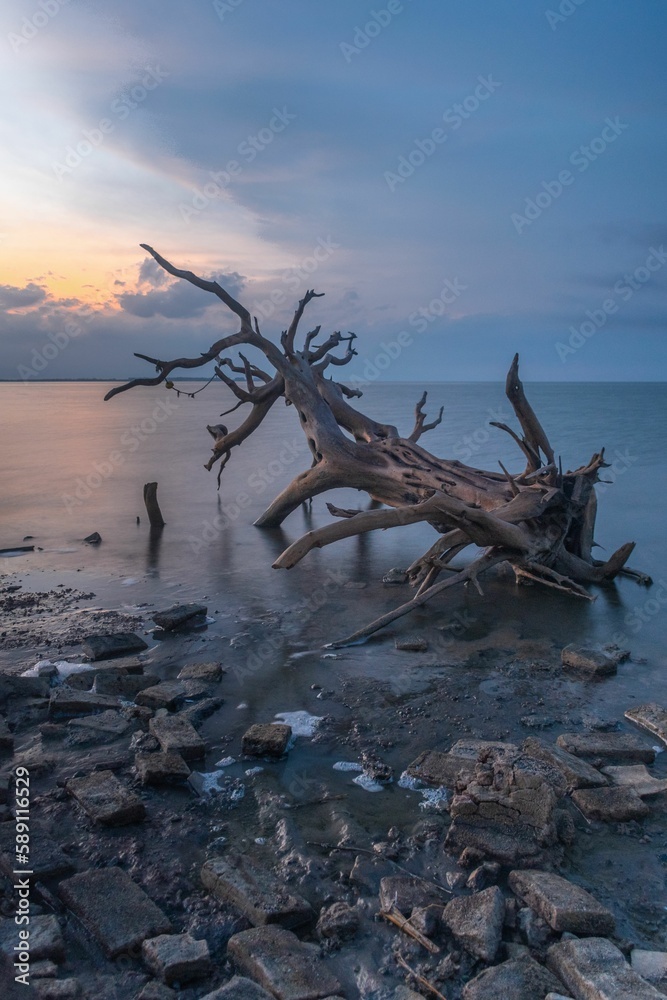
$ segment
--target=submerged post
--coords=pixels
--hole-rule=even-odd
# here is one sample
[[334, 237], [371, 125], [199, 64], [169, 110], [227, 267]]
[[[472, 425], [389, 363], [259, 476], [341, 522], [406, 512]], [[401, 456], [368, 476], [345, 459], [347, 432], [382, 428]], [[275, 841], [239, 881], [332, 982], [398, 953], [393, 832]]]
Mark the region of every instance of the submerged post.
[[163, 528], [165, 524], [157, 499], [157, 492], [158, 482], [144, 484], [143, 493], [144, 501], [148, 515], [151, 528]]

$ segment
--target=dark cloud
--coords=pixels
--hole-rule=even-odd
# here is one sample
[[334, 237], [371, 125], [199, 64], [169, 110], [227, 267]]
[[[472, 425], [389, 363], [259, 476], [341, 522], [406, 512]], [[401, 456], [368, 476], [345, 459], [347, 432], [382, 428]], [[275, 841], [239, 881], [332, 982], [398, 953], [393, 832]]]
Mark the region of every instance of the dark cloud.
[[30, 281], [27, 285], [21, 288], [13, 285], [0, 285], [0, 308], [5, 309], [14, 309], [25, 308], [36, 305], [42, 302], [46, 299], [47, 295], [45, 289]]
[[[158, 288], [152, 291], [122, 292], [117, 298], [124, 311], [138, 317], [147, 318], [158, 316], [174, 319], [180, 319], [200, 317], [215, 301], [209, 294], [184, 281], [176, 281], [163, 288]], [[229, 274], [222, 274], [211, 276], [216, 280], [234, 296], [238, 296], [244, 284], [244, 278], [236, 272]]]
[[164, 286], [169, 280], [167, 273], [151, 258], [147, 258], [141, 263], [139, 271], [139, 281], [147, 283], [156, 288]]

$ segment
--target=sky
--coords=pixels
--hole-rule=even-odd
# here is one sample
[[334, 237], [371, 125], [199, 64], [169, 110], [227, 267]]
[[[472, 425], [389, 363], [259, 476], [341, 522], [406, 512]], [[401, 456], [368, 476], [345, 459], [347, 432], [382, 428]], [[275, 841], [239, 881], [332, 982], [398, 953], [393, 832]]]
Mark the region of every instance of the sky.
[[161, 358], [197, 355], [236, 324], [216, 298], [162, 272], [138, 245], [147, 242], [175, 264], [219, 281], [257, 316], [264, 335], [278, 337], [308, 287], [326, 294], [308, 305], [308, 326], [357, 332], [357, 359], [337, 375], [351, 380], [442, 381], [501, 380], [517, 350], [526, 381], [663, 380], [667, 377], [665, 298], [667, 287], [667, 144], [664, 51], [667, 7], [659, 0], [444, 0], [288, 0], [67, 0], [3, 0], [0, 16], [0, 81], [5, 98], [0, 111], [0, 379], [125, 378], [154, 373], [133, 351]]

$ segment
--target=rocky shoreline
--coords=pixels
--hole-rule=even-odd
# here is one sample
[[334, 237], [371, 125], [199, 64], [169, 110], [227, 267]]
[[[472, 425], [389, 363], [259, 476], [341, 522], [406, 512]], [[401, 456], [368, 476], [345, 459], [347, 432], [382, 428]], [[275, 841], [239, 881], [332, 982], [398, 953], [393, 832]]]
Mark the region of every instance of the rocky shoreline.
[[[258, 622], [232, 638], [217, 655], [193, 653], [207, 609], [204, 603], [164, 609], [149, 616], [101, 612], [51, 641], [44, 608], [64, 618], [88, 593], [69, 591], [69, 600], [45, 595], [34, 601], [13, 584], [0, 597], [15, 615], [6, 638], [16, 658], [0, 677], [0, 949], [10, 996], [26, 994], [12, 967], [16, 950], [18, 775], [30, 775], [30, 994], [47, 999], [78, 997], [207, 1000], [273, 997], [289, 999], [443, 996], [450, 1000], [654, 999], [667, 995], [667, 938], [656, 878], [667, 860], [664, 812], [667, 795], [659, 753], [667, 740], [667, 714], [658, 704], [628, 704], [627, 716], [590, 713], [591, 685], [601, 693], [630, 655], [614, 647], [544, 649], [531, 658], [526, 647], [500, 648], [492, 636], [467, 654], [467, 671], [428, 659], [430, 635], [403, 638], [398, 652], [421, 673], [417, 683], [392, 688], [382, 676], [382, 648], [372, 650], [375, 674], [356, 676], [342, 652], [313, 654], [322, 666], [335, 666], [329, 687], [299, 678], [298, 711], [267, 715], [235, 701], [248, 678], [248, 651], [258, 647]], [[156, 624], [176, 638], [147, 649]], [[495, 714], [484, 706], [479, 690], [495, 704]]]

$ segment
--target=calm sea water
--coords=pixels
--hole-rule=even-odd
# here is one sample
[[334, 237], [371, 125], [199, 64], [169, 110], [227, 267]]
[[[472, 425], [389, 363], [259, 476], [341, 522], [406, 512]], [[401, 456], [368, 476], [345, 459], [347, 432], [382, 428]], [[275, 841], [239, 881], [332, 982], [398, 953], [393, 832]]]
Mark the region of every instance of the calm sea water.
[[[140, 388], [103, 403], [108, 385], [100, 383], [14, 384], [0, 384], [1, 460], [0, 547], [14, 545], [30, 534], [43, 550], [17, 559], [0, 559], [4, 572], [38, 569], [60, 581], [79, 570], [116, 604], [135, 601], [210, 598], [209, 603], [256, 614], [269, 608], [302, 607], [322, 581], [349, 597], [344, 621], [330, 624], [333, 639], [398, 602], [378, 581], [390, 566], [405, 566], [435, 540], [429, 527], [415, 526], [349, 540], [310, 555], [290, 572], [271, 570], [271, 562], [286, 545], [305, 530], [330, 521], [323, 496], [293, 514], [278, 531], [260, 531], [251, 524], [295, 473], [309, 466], [309, 456], [293, 410], [278, 403], [262, 428], [233, 455], [217, 492], [215, 474], [203, 468], [211, 449], [205, 424], [218, 422], [232, 401], [225, 387], [212, 386], [193, 400], [162, 388]], [[659, 581], [667, 578], [664, 502], [667, 491], [667, 390], [664, 384], [577, 384], [529, 385], [528, 394], [566, 468], [578, 467], [603, 445], [612, 466], [605, 475], [613, 484], [601, 486], [596, 539], [608, 554], [628, 539], [638, 543], [630, 563], [654, 576], [655, 586], [648, 591], [625, 579], [601, 591], [594, 605], [540, 590], [490, 583], [484, 600], [475, 598], [477, 615], [516, 623], [524, 635], [549, 636], [560, 642], [584, 638], [606, 641], [620, 634], [658, 670], [664, 665], [665, 607], [660, 599], [667, 591]], [[496, 470], [498, 460], [517, 472], [523, 466], [517, 448], [506, 434], [487, 425], [493, 419], [514, 422], [501, 384], [438, 384], [427, 386], [431, 413], [444, 404], [444, 422], [421, 441], [433, 452]], [[374, 384], [361, 400], [367, 412], [409, 433], [421, 384]], [[167, 526], [159, 541], [150, 539], [142, 498], [143, 483], [156, 480]], [[455, 613], [470, 597], [454, 594], [425, 614]], [[333, 500], [345, 506], [365, 506], [366, 495], [340, 490]], [[98, 548], [81, 545], [82, 538], [95, 530], [104, 537]], [[369, 581], [364, 591], [341, 590], [341, 582]], [[242, 420], [243, 409], [225, 420]]]

